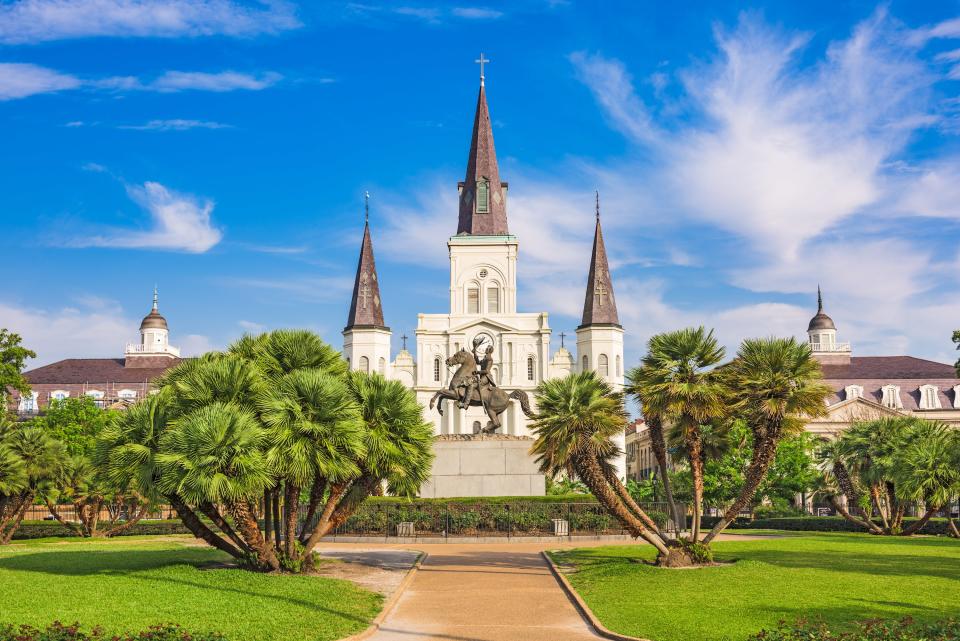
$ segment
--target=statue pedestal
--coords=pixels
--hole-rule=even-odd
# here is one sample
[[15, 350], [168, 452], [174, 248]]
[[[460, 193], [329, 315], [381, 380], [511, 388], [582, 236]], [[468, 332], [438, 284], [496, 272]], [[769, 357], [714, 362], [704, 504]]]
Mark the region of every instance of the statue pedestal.
[[543, 496], [545, 492], [545, 477], [539, 471], [534, 457], [528, 452], [534, 441], [528, 437], [495, 434], [491, 435], [438, 435], [434, 443], [435, 458], [430, 478], [422, 485], [419, 496], [423, 498], [512, 496]]

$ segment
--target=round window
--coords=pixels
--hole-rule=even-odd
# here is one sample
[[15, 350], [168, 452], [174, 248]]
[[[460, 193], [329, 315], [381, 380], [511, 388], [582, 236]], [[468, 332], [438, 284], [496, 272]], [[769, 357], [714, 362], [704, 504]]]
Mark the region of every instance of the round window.
[[483, 278], [487, 277], [488, 273], [489, 272], [485, 269], [481, 269], [479, 273], [479, 277], [482, 278]]

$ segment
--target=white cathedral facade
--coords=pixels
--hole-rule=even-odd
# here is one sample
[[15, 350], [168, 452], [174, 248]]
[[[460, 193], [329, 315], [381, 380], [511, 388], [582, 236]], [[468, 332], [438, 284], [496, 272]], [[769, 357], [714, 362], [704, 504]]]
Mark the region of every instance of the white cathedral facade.
[[[416, 358], [404, 348], [391, 360], [391, 331], [384, 321], [369, 222], [365, 226], [347, 326], [344, 330], [343, 354], [352, 369], [375, 371], [401, 381], [415, 391], [438, 435], [475, 435], [488, 420], [482, 406], [459, 409], [453, 401], [445, 403], [443, 416], [428, 406], [436, 391], [448, 387], [452, 371], [445, 360], [462, 348], [471, 349], [480, 342], [477, 353], [483, 354], [488, 346], [493, 346], [492, 378], [504, 391], [524, 390], [532, 401], [537, 385], [544, 380], [591, 368], [619, 389], [624, 383], [623, 345], [624, 331], [619, 322], [597, 208], [592, 257], [585, 270], [586, 290], [582, 321], [576, 332], [576, 356], [564, 347], [551, 351], [551, 332], [548, 313], [519, 311], [517, 301], [518, 258], [521, 240], [508, 231], [508, 184], [500, 180], [485, 89], [481, 79], [465, 180], [459, 184], [459, 214], [456, 232], [447, 241], [450, 265], [449, 293], [450, 309], [443, 313], [419, 313], [416, 334]], [[531, 436], [525, 415], [515, 400], [502, 415], [499, 433], [522, 438]], [[622, 457], [618, 464], [623, 477], [626, 460]], [[618, 445], [624, 449], [622, 434]]]

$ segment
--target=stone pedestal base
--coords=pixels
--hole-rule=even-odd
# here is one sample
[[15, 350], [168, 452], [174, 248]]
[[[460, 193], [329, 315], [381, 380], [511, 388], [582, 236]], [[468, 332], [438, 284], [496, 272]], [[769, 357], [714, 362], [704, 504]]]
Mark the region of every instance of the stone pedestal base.
[[545, 492], [545, 476], [539, 472], [533, 456], [528, 453], [534, 439], [504, 435], [439, 435], [434, 442], [435, 459], [430, 477], [419, 490], [422, 498], [510, 496], [543, 496]]

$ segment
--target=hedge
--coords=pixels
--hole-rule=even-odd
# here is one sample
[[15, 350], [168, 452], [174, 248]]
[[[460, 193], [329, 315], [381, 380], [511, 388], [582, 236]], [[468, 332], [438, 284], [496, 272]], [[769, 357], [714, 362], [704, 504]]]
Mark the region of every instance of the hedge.
[[137, 633], [125, 633], [121, 635], [107, 634], [96, 626], [88, 632], [81, 629], [78, 623], [66, 625], [57, 621], [41, 630], [27, 625], [14, 626], [8, 624], [0, 626], [0, 641], [141, 641], [149, 639], [151, 641], [226, 641], [226, 637], [218, 633], [202, 633], [190, 632], [175, 624], [158, 625]]
[[584, 503], [596, 504], [598, 500], [591, 494], [573, 494], [534, 496], [467, 497], [431, 498], [421, 498], [409, 499], [397, 497], [379, 496], [372, 496], [365, 501], [363, 505], [393, 505], [397, 504], [410, 505], [445, 504], [498, 505], [516, 503]]
[[[22, 540], [55, 537], [74, 537], [78, 535], [56, 521], [24, 521], [13, 536], [13, 540]], [[149, 520], [141, 521], [117, 536], [189, 534], [189, 530], [177, 519], [172, 520]]]
[[[731, 526], [737, 528], [785, 530], [794, 531], [849, 532], [866, 532], [866, 529], [841, 517], [820, 517], [811, 516], [803, 517], [760, 519], [750, 521], [742, 520]], [[919, 532], [923, 534], [936, 535], [948, 535], [948, 523], [946, 519], [931, 519]], [[916, 518], [904, 518], [903, 529], [905, 529], [917, 520]]]
[[953, 641], [960, 638], [960, 619], [950, 619], [928, 623], [918, 623], [909, 618], [898, 621], [875, 620], [859, 622], [855, 630], [846, 632], [836, 632], [822, 622], [799, 621], [791, 626], [781, 622], [775, 630], [764, 630], [749, 639], [752, 641]]

